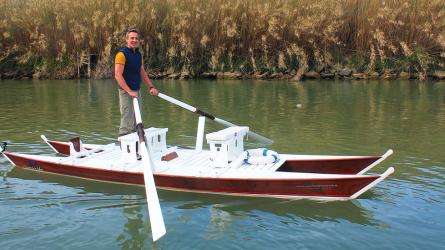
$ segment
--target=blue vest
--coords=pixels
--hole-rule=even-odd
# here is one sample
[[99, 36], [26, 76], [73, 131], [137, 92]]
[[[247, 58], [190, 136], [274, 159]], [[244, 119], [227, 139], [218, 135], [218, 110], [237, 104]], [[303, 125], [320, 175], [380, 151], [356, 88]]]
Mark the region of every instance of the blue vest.
[[124, 53], [126, 59], [123, 74], [123, 76], [127, 84], [131, 90], [138, 91], [140, 90], [141, 76], [142, 55], [141, 54], [137, 48], [133, 53], [133, 50], [127, 47], [122, 48], [124, 49], [119, 50]]

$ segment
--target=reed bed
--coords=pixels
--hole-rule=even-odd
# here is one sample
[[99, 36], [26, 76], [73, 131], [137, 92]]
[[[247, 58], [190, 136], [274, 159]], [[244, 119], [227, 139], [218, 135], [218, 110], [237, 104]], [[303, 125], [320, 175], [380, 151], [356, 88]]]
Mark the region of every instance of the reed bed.
[[222, 72], [230, 71], [251, 72], [283, 72], [297, 76], [311, 70], [326, 71], [332, 68], [349, 66], [361, 72], [407, 71], [423, 74], [444, 67], [445, 29], [445, 2], [441, 0], [292, 0], [141, 0], [137, 1], [123, 0], [1, 0], [0, 5], [0, 73], [14, 71], [25, 76], [36, 75], [48, 78], [75, 78], [81, 69], [81, 75], [86, 75], [85, 66], [91, 55], [95, 55], [95, 67], [91, 77], [112, 77], [113, 56], [124, 44], [124, 32], [129, 28], [138, 28], [142, 33], [142, 50], [146, 67], [153, 71], [189, 72], [193, 75], [211, 71]]

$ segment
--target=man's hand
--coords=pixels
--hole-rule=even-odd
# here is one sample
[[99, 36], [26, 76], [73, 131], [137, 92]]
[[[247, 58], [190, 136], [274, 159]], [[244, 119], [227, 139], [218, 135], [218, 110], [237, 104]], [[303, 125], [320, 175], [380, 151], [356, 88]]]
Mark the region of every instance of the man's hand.
[[155, 88], [153, 88], [155, 87], [151, 88], [149, 92], [151, 94], [149, 95], [154, 95], [154, 96], [158, 95], [159, 91]]
[[137, 98], [138, 96], [138, 92], [132, 91], [128, 91], [130, 92], [127, 92], [130, 97]]

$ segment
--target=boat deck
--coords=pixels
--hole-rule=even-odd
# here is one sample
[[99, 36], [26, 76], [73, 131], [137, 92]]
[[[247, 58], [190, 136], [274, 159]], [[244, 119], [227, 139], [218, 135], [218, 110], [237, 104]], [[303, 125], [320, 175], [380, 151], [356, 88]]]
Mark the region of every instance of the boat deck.
[[154, 164], [160, 169], [155, 173], [166, 173], [176, 175], [187, 175], [203, 177], [237, 177], [244, 176], [248, 172], [248, 176], [252, 176], [252, 173], [257, 173], [257, 176], [266, 177], [277, 170], [286, 160], [281, 158], [278, 162], [264, 165], [252, 165], [243, 163], [236, 165], [230, 165], [226, 167], [211, 167], [210, 152], [208, 151], [195, 152], [194, 150], [181, 149], [176, 152], [180, 156], [168, 162], [159, 161]]
[[[332, 174], [328, 175], [315, 173], [291, 172], [293, 173], [277, 171], [286, 161], [295, 158], [287, 155], [280, 155], [280, 159], [278, 162], [264, 165], [252, 165], [242, 162], [237, 165], [231, 164], [225, 167], [217, 167], [211, 166], [210, 151], [204, 150], [197, 152], [193, 149], [187, 149], [175, 147], [171, 147], [162, 152], [159, 151], [151, 153], [155, 168], [154, 174], [167, 175], [196, 177], [217, 178], [247, 178], [282, 179], [305, 178], [321, 178], [346, 177], [354, 175], [342, 175]], [[83, 156], [53, 157], [55, 156], [33, 156], [34, 159], [66, 165], [96, 169], [126, 172], [133, 173], [143, 173], [143, 161], [124, 162], [121, 156], [121, 151], [119, 147], [113, 144], [109, 144], [101, 147], [94, 147]], [[161, 161], [161, 157], [172, 152], [176, 152], [179, 156], [169, 161]]]
[[[270, 178], [272, 173], [280, 174], [276, 170], [286, 162], [286, 157], [282, 157], [278, 162], [264, 165], [252, 165], [242, 162], [238, 165], [230, 164], [226, 167], [211, 167], [210, 151], [204, 150], [197, 152], [192, 149], [187, 149], [172, 147], [164, 152], [151, 152], [155, 168], [154, 174], [178, 175], [187, 176], [219, 178], [223, 177], [230, 178]], [[143, 172], [143, 165], [142, 161], [126, 162], [122, 160], [120, 148], [113, 144], [109, 144], [100, 148], [99, 153], [96, 146], [94, 150], [90, 150], [83, 155], [63, 157], [45, 156], [33, 156], [33, 157], [44, 161], [67, 165], [90, 168], [117, 171], [138, 173]], [[169, 161], [161, 161], [161, 157], [171, 152], [176, 152], [179, 156]], [[289, 173], [283, 174], [284, 179], [290, 177]], [[299, 172], [294, 174], [301, 175]]]

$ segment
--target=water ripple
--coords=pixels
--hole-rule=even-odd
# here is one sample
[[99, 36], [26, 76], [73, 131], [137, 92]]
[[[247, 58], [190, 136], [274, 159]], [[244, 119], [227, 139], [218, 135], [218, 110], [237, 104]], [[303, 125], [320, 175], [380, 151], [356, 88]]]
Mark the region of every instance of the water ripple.
[[[358, 248], [385, 249], [441, 249], [445, 244], [442, 234], [445, 229], [439, 218], [444, 218], [445, 190], [444, 134], [445, 128], [445, 84], [377, 81], [362, 82], [348, 81], [309, 81], [300, 83], [271, 81], [159, 81], [159, 86], [166, 93], [239, 125], [249, 125], [252, 131], [267, 136], [275, 141], [271, 148], [280, 152], [310, 154], [369, 155], [380, 154], [389, 148], [394, 149], [395, 154], [375, 168], [372, 172], [380, 173], [390, 166], [395, 166], [395, 173], [357, 200], [344, 202], [290, 201], [183, 193], [159, 190], [159, 195], [168, 233], [156, 244], [151, 243], [144, 188], [96, 182], [17, 169], [11, 171], [11, 164], [4, 158], [0, 158], [0, 172], [8, 176], [0, 180], [0, 240], [3, 249], [262, 249], [354, 249]], [[1, 81], [0, 93], [9, 93], [0, 99], [0, 140], [8, 142], [10, 151], [53, 155], [52, 151], [40, 139], [40, 133], [51, 139], [64, 140], [80, 135], [86, 143], [109, 143], [115, 141], [119, 120], [118, 99], [114, 81], [84, 81], [69, 81]], [[147, 97], [143, 101], [144, 123], [148, 126], [169, 127], [168, 144], [194, 147], [197, 119], [195, 115], [155, 98]], [[222, 126], [206, 121], [206, 133], [218, 130]], [[252, 149], [263, 145], [250, 139], [245, 146]]]

